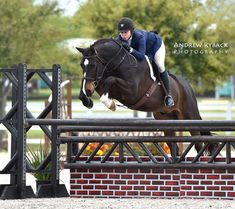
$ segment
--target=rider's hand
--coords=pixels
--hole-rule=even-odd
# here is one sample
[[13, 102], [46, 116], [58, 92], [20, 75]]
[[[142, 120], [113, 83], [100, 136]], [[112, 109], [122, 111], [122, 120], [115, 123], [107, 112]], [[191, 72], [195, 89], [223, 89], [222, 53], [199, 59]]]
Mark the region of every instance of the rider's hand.
[[131, 47], [127, 44], [129, 43], [123, 42], [122, 44], [123, 48], [125, 48], [129, 53], [131, 49]]

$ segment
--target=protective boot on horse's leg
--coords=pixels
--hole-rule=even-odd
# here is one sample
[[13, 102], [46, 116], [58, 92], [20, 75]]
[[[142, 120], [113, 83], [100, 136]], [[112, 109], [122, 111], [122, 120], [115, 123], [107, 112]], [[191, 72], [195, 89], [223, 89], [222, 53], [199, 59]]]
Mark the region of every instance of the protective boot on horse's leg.
[[[162, 44], [158, 51], [155, 53], [154, 58], [154, 62], [155, 62], [160, 73], [160, 79], [161, 79], [164, 86], [163, 87], [165, 94], [164, 103], [166, 107], [171, 108], [173, 105], [174, 107], [174, 101], [171, 95], [170, 94], [170, 86], [169, 77], [167, 71], [165, 69], [165, 47], [163, 41]], [[156, 73], [156, 67], [155, 65], [154, 69], [155, 75]]]

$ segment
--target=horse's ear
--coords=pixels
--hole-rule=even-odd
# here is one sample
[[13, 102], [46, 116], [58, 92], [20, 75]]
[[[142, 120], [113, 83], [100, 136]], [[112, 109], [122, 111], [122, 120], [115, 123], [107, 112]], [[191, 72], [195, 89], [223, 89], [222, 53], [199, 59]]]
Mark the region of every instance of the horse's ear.
[[77, 50], [83, 54], [85, 50], [84, 48], [76, 47]]

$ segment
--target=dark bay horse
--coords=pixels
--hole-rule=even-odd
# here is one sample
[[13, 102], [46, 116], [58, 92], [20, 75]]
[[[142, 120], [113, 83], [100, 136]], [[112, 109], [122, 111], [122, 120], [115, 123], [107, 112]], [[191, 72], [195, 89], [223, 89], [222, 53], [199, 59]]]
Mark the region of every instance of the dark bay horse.
[[[110, 109], [114, 111], [116, 109], [114, 101], [111, 99], [115, 99], [131, 109], [141, 111], [152, 112], [155, 119], [166, 120], [202, 120], [198, 109], [196, 98], [192, 89], [188, 82], [181, 77], [170, 74], [171, 91], [175, 104], [171, 109], [164, 106], [164, 98], [165, 94], [162, 86], [151, 78], [151, 71], [148, 63], [148, 59], [139, 62], [129, 53], [124, 49], [120, 43], [113, 39], [100, 39], [88, 48], [77, 48], [82, 54], [81, 66], [84, 74], [79, 98], [87, 108], [91, 108], [93, 105], [91, 98], [95, 90], [99, 94], [103, 103]], [[198, 132], [192, 131], [190, 135], [210, 135], [210, 132]], [[211, 144], [208, 149], [210, 155], [217, 145]], [[198, 153], [201, 148], [202, 144], [196, 142], [195, 147]], [[168, 136], [172, 136], [176, 134], [172, 131], [166, 131], [164, 134]], [[170, 142], [168, 145], [172, 151], [172, 145]]]

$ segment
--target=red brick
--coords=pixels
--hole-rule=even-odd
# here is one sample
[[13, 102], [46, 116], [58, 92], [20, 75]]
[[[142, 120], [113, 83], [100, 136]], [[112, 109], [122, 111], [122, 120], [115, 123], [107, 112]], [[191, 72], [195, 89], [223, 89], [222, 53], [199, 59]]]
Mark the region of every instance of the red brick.
[[235, 176], [233, 175], [221, 175], [221, 179], [235, 179]]
[[151, 173], [152, 169], [145, 168], [147, 169], [142, 168], [138, 171], [140, 171], [140, 173]]
[[91, 179], [89, 180], [89, 184], [101, 184], [101, 180]]
[[109, 174], [109, 179], [120, 179], [120, 175], [118, 174]]
[[205, 175], [195, 175], [194, 174], [193, 179], [205, 179]]
[[127, 195], [130, 196], [138, 196], [138, 191], [127, 191]]
[[88, 171], [88, 169], [86, 168], [79, 168], [78, 170], [77, 168], [77, 173], [84, 173], [82, 172], [87, 173]]
[[171, 179], [171, 175], [162, 175], [161, 174], [160, 179], [167, 180]]
[[180, 191], [180, 187], [178, 186], [173, 186], [172, 189], [172, 191]]
[[83, 189], [93, 189], [94, 185], [83, 185]]
[[[127, 169], [123, 168], [116, 168], [115, 170], [114, 168], [114, 173], [127, 173]], [[129, 173], [129, 170], [128, 171]]]
[[89, 172], [92, 173], [96, 172], [97, 173], [101, 173], [102, 171], [102, 169], [100, 168], [89, 168]]
[[157, 190], [159, 188], [156, 186], [146, 186], [146, 190]]
[[164, 192], [152, 192], [152, 196], [157, 196], [159, 197], [162, 196], [160, 197], [164, 196]]
[[152, 169], [152, 173], [164, 174], [162, 173], [164, 173], [164, 169]]
[[145, 177], [145, 175], [137, 174], [135, 176], [134, 174], [134, 179], [144, 179]]
[[167, 174], [178, 174], [179, 172], [179, 170], [177, 169], [166, 169], [165, 172]]
[[235, 181], [227, 181], [227, 185], [235, 185]]
[[192, 186], [181, 186], [181, 190], [191, 190], [192, 188]]
[[100, 190], [107, 190], [108, 188], [108, 186], [106, 185], [95, 185], [95, 189]]
[[75, 173], [73, 173], [69, 176], [72, 176], [69, 178], [73, 179], [77, 179], [75, 178], [80, 179], [81, 179], [81, 174]]
[[88, 180], [87, 180], [79, 179], [81, 180], [77, 180], [76, 183], [79, 184], [87, 184], [88, 182]]
[[108, 175], [106, 174], [95, 174], [95, 178], [98, 179], [107, 179]]
[[70, 190], [70, 196], [75, 195], [75, 190]]
[[130, 174], [122, 174], [121, 177], [121, 179], [132, 179], [133, 176]]
[[219, 179], [219, 175], [207, 175], [207, 179]]
[[160, 190], [169, 191], [171, 191], [171, 187], [169, 186], [160, 186]]
[[102, 195], [107, 196], [108, 196], [111, 195], [109, 196], [113, 195], [113, 191], [102, 191]]
[[166, 181], [166, 185], [178, 185], [180, 184], [176, 181]]
[[112, 180], [102, 180], [102, 184], [113, 184], [115, 182]]
[[75, 190], [78, 189], [81, 189], [82, 186], [80, 185], [70, 185], [70, 189], [74, 190], [73, 189]]
[[144, 191], [140, 191], [140, 196], [151, 196], [151, 192]]
[[171, 179], [176, 180], [180, 180], [180, 176], [178, 175], [173, 175], [173, 178]]
[[180, 196], [182, 197], [186, 195], [186, 192], [184, 191], [180, 191]]
[[164, 185], [164, 181], [152, 181], [152, 185]]
[[77, 190], [76, 193], [76, 195], [87, 195], [88, 193], [88, 191], [86, 190]]
[[121, 186], [121, 190], [132, 190], [132, 186]]
[[225, 197], [226, 195], [226, 193], [224, 192], [220, 192], [222, 191], [216, 192], [215, 190], [214, 195], [214, 196]]
[[133, 174], [139, 173], [139, 169], [131, 168], [127, 170], [127, 173], [135, 173]]
[[214, 173], [226, 173], [226, 169], [214, 169]]
[[128, 180], [127, 182], [128, 186], [129, 184], [133, 185], [137, 185], [138, 183], [138, 181], [136, 180]]
[[101, 195], [101, 191], [97, 190], [90, 190], [89, 193], [89, 195]]
[[200, 169], [199, 172], [202, 173], [212, 173], [212, 169]]
[[221, 186], [221, 190], [226, 190], [233, 191], [233, 186]]
[[126, 196], [126, 191], [115, 191], [115, 194], [113, 195], [118, 196]]
[[147, 174], [146, 177], [146, 179], [158, 179], [158, 175], [151, 174], [153, 175]]
[[145, 187], [143, 186], [134, 186], [134, 190], [145, 190]]
[[125, 180], [124, 180], [116, 180], [115, 179], [114, 184], [119, 184], [117, 185], [122, 184], [122, 185], [127, 183], [126, 182]]
[[109, 190], [120, 190], [120, 186], [112, 185], [110, 185], [109, 188]]
[[200, 194], [200, 196], [212, 196], [212, 192], [206, 191], [201, 191]]
[[235, 192], [230, 192], [226, 193], [229, 194], [226, 196], [231, 197], [235, 197]]
[[186, 192], [187, 196], [199, 196], [199, 192], [195, 191], [188, 191]]
[[219, 181], [214, 181], [214, 185], [226, 185], [226, 181], [222, 181], [218, 180]]
[[114, 171], [114, 169], [112, 168], [103, 168], [101, 172], [104, 173], [113, 173]]
[[234, 174], [235, 172], [235, 168], [233, 169], [229, 169], [228, 168], [227, 173], [231, 173]]
[[212, 181], [201, 181], [200, 184], [203, 185], [212, 185]]
[[205, 186], [193, 186], [193, 190], [205, 190]]
[[207, 186], [207, 190], [219, 190], [219, 186]]
[[192, 179], [193, 175], [191, 174], [182, 174], [181, 176], [181, 180], [182, 178], [187, 179]]
[[190, 173], [198, 173], [199, 171], [199, 169], [191, 168], [193, 169], [187, 169], [187, 171], [185, 172]]
[[84, 174], [83, 173], [82, 178], [88, 179], [86, 178], [93, 179], [93, 174], [87, 173], [88, 174]]
[[151, 183], [151, 181], [147, 180], [140, 180], [139, 184], [140, 182], [140, 185], [150, 185]]
[[195, 185], [199, 184], [199, 181], [193, 180], [189, 180], [188, 179], [187, 184], [191, 184]]
[[75, 184], [77, 182], [73, 179], [71, 179], [70, 182], [70, 184]]
[[166, 196], [171, 197], [178, 197], [179, 196], [179, 192], [166, 192]]

